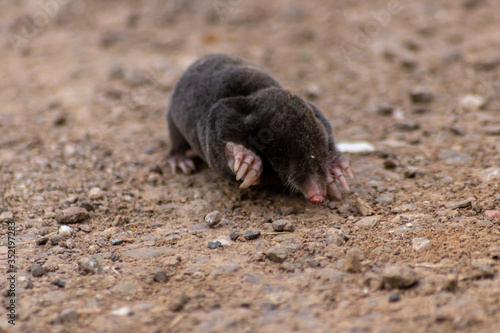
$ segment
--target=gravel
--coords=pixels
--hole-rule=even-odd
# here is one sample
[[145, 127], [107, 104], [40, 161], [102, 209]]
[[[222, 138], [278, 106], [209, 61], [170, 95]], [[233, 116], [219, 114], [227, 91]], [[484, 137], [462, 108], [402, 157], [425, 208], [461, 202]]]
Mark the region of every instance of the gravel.
[[79, 207], [71, 207], [64, 210], [56, 212], [55, 218], [58, 223], [61, 224], [73, 224], [82, 222], [88, 219], [89, 218], [89, 214], [87, 210], [83, 208]]
[[412, 286], [416, 284], [420, 280], [418, 276], [414, 270], [407, 266], [387, 266], [383, 271], [382, 278], [385, 288], [389, 289], [400, 288], [407, 288]]
[[220, 222], [222, 218], [222, 214], [218, 211], [213, 211], [205, 216], [205, 221], [207, 222], [208, 226], [212, 228], [216, 226]]
[[285, 261], [288, 257], [288, 253], [286, 249], [277, 245], [266, 252], [266, 257], [270, 260], [277, 263], [281, 263]]

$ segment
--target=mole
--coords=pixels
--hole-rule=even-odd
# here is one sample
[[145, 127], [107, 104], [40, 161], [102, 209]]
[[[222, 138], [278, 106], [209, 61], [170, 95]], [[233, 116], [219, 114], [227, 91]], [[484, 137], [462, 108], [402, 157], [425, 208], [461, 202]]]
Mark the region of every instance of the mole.
[[174, 173], [178, 168], [187, 174], [195, 171], [195, 163], [185, 154], [190, 150], [204, 161], [219, 175], [232, 181], [241, 181], [240, 188], [247, 188], [257, 184], [282, 186], [301, 193], [313, 203], [323, 203], [327, 194], [338, 198], [342, 197], [338, 184], [350, 191], [344, 174], [353, 177], [347, 160], [336, 147], [330, 123], [316, 106], [282, 87], [270, 74], [242, 58], [224, 54], [210, 54], [199, 59], [186, 70], [174, 87], [167, 112], [167, 120], [171, 146], [165, 158]]

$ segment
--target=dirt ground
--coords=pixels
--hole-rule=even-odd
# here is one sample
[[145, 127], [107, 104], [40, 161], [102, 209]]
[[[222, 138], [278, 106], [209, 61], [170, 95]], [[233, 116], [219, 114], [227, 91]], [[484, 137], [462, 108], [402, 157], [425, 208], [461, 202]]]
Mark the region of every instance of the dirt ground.
[[[424, 1], [397, 0], [371, 1], [226, 0], [112, 1], [83, 0], [1, 1], [0, 6], [2, 29], [0, 73], [0, 158], [1, 288], [3, 309], [15, 302], [15, 327], [1, 310], [0, 332], [490, 332], [500, 332], [500, 19], [500, 2], [494, 0]], [[160, 162], [169, 147], [165, 116], [169, 94], [181, 74], [195, 59], [215, 51], [240, 55], [269, 70], [284, 86], [317, 104], [332, 122], [337, 142], [367, 141], [376, 148], [372, 152], [346, 153], [355, 176], [343, 200], [316, 205], [299, 196], [276, 189], [239, 189], [204, 166], [193, 175], [174, 174]], [[217, 210], [224, 219], [211, 229], [204, 217]], [[276, 232], [279, 219], [286, 219], [295, 231]], [[15, 250], [15, 273], [9, 271], [8, 250]], [[262, 232], [258, 239], [245, 239], [245, 231]], [[9, 244], [8, 232], [15, 227], [15, 240]], [[223, 245], [212, 250], [207, 244], [219, 240]]]

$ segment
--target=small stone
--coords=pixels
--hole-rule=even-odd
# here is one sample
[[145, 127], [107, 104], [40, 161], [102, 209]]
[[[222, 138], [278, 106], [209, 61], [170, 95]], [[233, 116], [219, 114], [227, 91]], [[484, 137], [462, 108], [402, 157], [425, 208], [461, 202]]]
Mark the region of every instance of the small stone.
[[114, 262], [118, 261], [120, 258], [120, 256], [116, 254], [113, 251], [110, 255], [109, 259]]
[[376, 202], [383, 206], [385, 206], [389, 205], [393, 203], [395, 199], [395, 197], [393, 193], [381, 193], [375, 200]]
[[498, 246], [493, 246], [488, 249], [488, 253], [490, 257], [491, 258], [495, 260], [499, 260], [500, 258], [500, 247]]
[[278, 232], [282, 232], [284, 229], [286, 225], [290, 223], [288, 220], [284, 219], [280, 219], [273, 222], [272, 223], [272, 227], [274, 231]]
[[450, 131], [454, 134], [458, 136], [463, 136], [465, 135], [465, 131], [460, 127], [458, 125], [454, 125], [450, 127]]
[[493, 278], [495, 274], [494, 268], [487, 264], [488, 263], [481, 262], [477, 262], [472, 265], [472, 270], [470, 276], [473, 280], [474, 279]]
[[37, 264], [33, 264], [30, 269], [33, 276], [36, 277], [40, 277], [44, 275], [45, 275], [46, 271], [45, 270], [41, 265]]
[[457, 208], [465, 208], [471, 206], [474, 201], [475, 203], [476, 199], [474, 197], [470, 197], [468, 198], [460, 201], [452, 202], [445, 204], [446, 208], [456, 209]]
[[496, 167], [492, 167], [482, 170], [479, 175], [479, 176], [483, 182], [490, 182], [498, 180], [500, 180], [500, 168]]
[[90, 233], [92, 231], [92, 227], [88, 224], [84, 224], [80, 226], [80, 230], [86, 233]]
[[486, 135], [495, 136], [500, 135], [500, 125], [490, 125], [492, 126], [487, 126], [483, 127], [483, 131]]
[[259, 231], [254, 232], [250, 230], [245, 232], [244, 236], [246, 240], [253, 240], [259, 238], [261, 236], [261, 232]]
[[93, 187], [88, 193], [88, 195], [89, 199], [94, 200], [96, 200], [103, 199], [103, 193], [101, 189], [97, 187]]
[[13, 221], [13, 216], [14, 216], [12, 212], [8, 211], [5, 211], [0, 214], [0, 222], [8, 222]]
[[418, 276], [414, 270], [407, 266], [387, 266], [384, 270], [382, 274], [382, 278], [384, 283], [385, 288], [389, 289], [400, 288], [407, 288], [412, 286], [416, 284], [419, 280]]
[[468, 112], [477, 111], [483, 108], [486, 104], [486, 99], [480, 96], [476, 95], [466, 95], [462, 97], [461, 96], [459, 103], [460, 105], [463, 110]]
[[441, 286], [441, 287], [443, 290], [452, 291], [456, 290], [456, 289], [458, 285], [458, 274], [454, 273], [451, 273], [447, 274], [444, 281]]
[[72, 308], [70, 308], [62, 310], [58, 317], [58, 320], [63, 323], [67, 323], [75, 321], [79, 318], [79, 316], [76, 310]]
[[418, 169], [414, 167], [406, 167], [404, 173], [405, 178], [409, 178], [410, 179], [415, 178], [418, 172]]
[[398, 164], [396, 160], [392, 159], [388, 159], [384, 161], [384, 168], [390, 170], [392, 170], [396, 168]]
[[85, 220], [89, 218], [89, 214], [87, 210], [83, 208], [79, 207], [71, 207], [64, 210], [60, 211], [57, 212], [55, 217], [56, 221], [60, 224], [72, 224], [82, 222]]
[[52, 246], [58, 245], [61, 240], [61, 238], [58, 234], [54, 235], [50, 238], [50, 242]]
[[391, 293], [389, 296], [389, 302], [394, 303], [392, 302], [396, 302], [400, 300], [400, 294], [398, 293]]
[[264, 222], [265, 223], [272, 223], [273, 222], [272, 218], [269, 217], [265, 217]]
[[156, 147], [152, 146], [146, 146], [143, 151], [144, 151], [145, 154], [151, 155], [156, 153]]
[[293, 273], [295, 271], [295, 267], [292, 263], [288, 262], [284, 262], [280, 265], [280, 269], [284, 271], [289, 273]]
[[230, 238], [232, 241], [236, 241], [239, 237], [240, 235], [240, 231], [238, 230], [232, 230], [230, 233]]
[[207, 223], [209, 227], [214, 227], [221, 221], [222, 215], [219, 211], [213, 211], [205, 216], [205, 220]]
[[292, 206], [281, 206], [279, 209], [280, 214], [284, 216], [286, 216], [292, 214], [296, 212], [296, 208]]
[[346, 255], [346, 257], [344, 261], [344, 270], [349, 273], [357, 273], [361, 272], [362, 267], [361, 265], [361, 261], [360, 257], [358, 253], [354, 251], [349, 251]]
[[430, 103], [433, 99], [433, 94], [431, 90], [429, 88], [425, 87], [417, 87], [411, 91], [409, 95], [411, 100], [413, 104], [420, 103]]
[[120, 317], [127, 316], [131, 315], [132, 314], [132, 310], [127, 306], [123, 306], [121, 307], [116, 309], [111, 312], [112, 315]]
[[124, 240], [120, 238], [113, 238], [115, 239], [111, 239], [111, 245], [116, 246], [116, 245], [120, 245], [124, 243]]
[[83, 202], [78, 205], [78, 206], [82, 208], [83, 208], [89, 212], [95, 212], [95, 208], [91, 203], [85, 202]]
[[422, 250], [426, 250], [431, 248], [431, 244], [429, 239], [418, 237], [412, 239], [412, 246], [414, 250], [418, 252]]
[[322, 90], [317, 84], [314, 83], [307, 86], [307, 97], [310, 99], [314, 99], [318, 97], [322, 94], [323, 91]]
[[161, 283], [164, 283], [168, 281], [168, 279], [167, 274], [165, 270], [160, 268], [157, 268], [153, 270], [153, 277], [154, 281]]
[[285, 261], [287, 259], [288, 255], [288, 254], [285, 248], [279, 246], [275, 246], [268, 251], [266, 253], [266, 257], [270, 260], [277, 263], [281, 263]]
[[62, 280], [58, 279], [54, 280], [50, 283], [60, 288], [65, 288], [66, 284], [66, 282]]
[[337, 246], [341, 246], [345, 245], [346, 241], [344, 237], [341, 233], [330, 233], [326, 236], [325, 240], [327, 244], [333, 244]]
[[49, 242], [49, 237], [45, 236], [41, 237], [36, 240], [36, 244], [41, 246], [47, 244], [48, 240]]
[[420, 128], [420, 124], [418, 122], [410, 120], [402, 120], [395, 123], [395, 127], [397, 130], [406, 132], [411, 131], [417, 130]]
[[283, 230], [285, 232], [294, 232], [295, 228], [293, 224], [290, 222], [286, 224]]
[[500, 217], [500, 210], [485, 210], [484, 212], [484, 216], [489, 218], [493, 218]]
[[443, 150], [440, 155], [446, 164], [451, 165], [458, 165], [467, 164], [473, 161], [473, 158], [469, 155], [465, 153], [458, 153], [453, 151], [447, 150]]
[[73, 231], [74, 230], [70, 227], [66, 225], [61, 225], [58, 231], [58, 235], [62, 238], [65, 239], [70, 237]]
[[356, 197], [355, 207], [360, 215], [363, 216], [367, 216], [372, 215], [375, 213], [374, 211], [368, 203], [363, 200], [359, 197]]
[[221, 243], [218, 241], [214, 241], [216, 242], [208, 242], [208, 248], [211, 249], [216, 249], [220, 247], [221, 247]]
[[190, 298], [184, 294], [174, 297], [168, 306], [169, 310], [176, 312], [181, 311], [188, 302], [189, 302]]
[[91, 275], [95, 274], [97, 269], [98, 269], [98, 264], [96, 260], [84, 257], [78, 260], [78, 269], [80, 274], [83, 275]]
[[387, 103], [381, 103], [377, 105], [376, 104], [375, 111], [376, 113], [383, 116], [391, 116], [394, 112], [394, 108], [391, 104]]
[[361, 228], [373, 228], [378, 225], [378, 217], [376, 216], [369, 216], [371, 217], [367, 217], [363, 218], [354, 224], [358, 227]]

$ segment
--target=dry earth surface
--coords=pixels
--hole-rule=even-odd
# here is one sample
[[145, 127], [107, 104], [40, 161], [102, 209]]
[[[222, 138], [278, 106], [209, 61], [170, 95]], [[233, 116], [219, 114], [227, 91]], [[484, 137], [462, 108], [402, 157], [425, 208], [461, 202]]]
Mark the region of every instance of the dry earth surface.
[[[15, 299], [16, 325], [9, 325], [5, 310], [1, 310], [0, 332], [500, 332], [500, 43], [499, 0], [421, 1], [355, 1], [241, 0], [185, 1], [10, 0], [0, 2], [2, 31], [0, 73], [0, 158], [1, 288], [3, 309]], [[174, 174], [161, 161], [169, 146], [165, 117], [167, 101], [176, 81], [188, 65], [203, 54], [221, 52], [242, 55], [269, 70], [287, 88], [315, 102], [333, 123], [337, 141], [367, 141], [376, 147], [372, 152], [346, 153], [356, 177], [342, 200], [315, 205], [299, 196], [272, 188], [241, 190], [203, 166], [193, 175]], [[8, 230], [15, 227], [15, 273], [8, 273]], [[209, 228], [204, 216], [218, 210], [223, 220]], [[246, 231], [261, 232], [257, 239], [245, 239]], [[15, 275], [15, 298], [10, 293], [10, 276]]]

